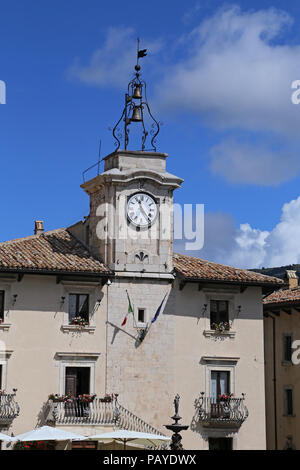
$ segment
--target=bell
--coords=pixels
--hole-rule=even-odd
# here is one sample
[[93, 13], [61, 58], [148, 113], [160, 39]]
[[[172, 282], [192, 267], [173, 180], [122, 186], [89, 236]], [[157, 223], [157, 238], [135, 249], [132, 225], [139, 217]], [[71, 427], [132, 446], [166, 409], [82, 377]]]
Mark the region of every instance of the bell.
[[140, 85], [136, 85], [133, 93], [132, 98], [136, 99], [140, 99], [142, 98], [141, 87]]
[[140, 107], [136, 106], [134, 106], [134, 107], [131, 119], [132, 122], [141, 122], [142, 120], [141, 111]]

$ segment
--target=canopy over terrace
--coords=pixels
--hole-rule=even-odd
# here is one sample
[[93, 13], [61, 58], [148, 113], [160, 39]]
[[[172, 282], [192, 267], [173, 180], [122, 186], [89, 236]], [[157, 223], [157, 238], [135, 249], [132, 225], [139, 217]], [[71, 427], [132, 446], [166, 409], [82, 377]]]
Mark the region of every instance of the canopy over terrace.
[[90, 436], [86, 439], [97, 440], [105, 442], [115, 441], [123, 443], [124, 449], [126, 449], [126, 445], [129, 441], [132, 444], [143, 446], [148, 446], [155, 447], [160, 446], [164, 444], [168, 444], [171, 439], [165, 436], [157, 434], [153, 434], [124, 430], [121, 429], [116, 431]]
[[34, 441], [60, 441], [81, 440], [86, 438], [79, 434], [74, 433], [61, 430], [54, 427], [48, 426], [43, 426], [19, 435], [14, 438], [15, 441], [29, 442]]

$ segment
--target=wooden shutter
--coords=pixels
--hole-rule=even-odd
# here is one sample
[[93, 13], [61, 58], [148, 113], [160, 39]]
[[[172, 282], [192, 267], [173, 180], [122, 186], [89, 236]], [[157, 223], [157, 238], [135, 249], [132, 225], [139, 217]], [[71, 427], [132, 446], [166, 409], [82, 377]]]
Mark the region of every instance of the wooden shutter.
[[77, 394], [77, 375], [75, 371], [71, 368], [67, 368], [66, 371], [65, 391], [66, 394], [71, 394], [72, 396], [76, 396]]

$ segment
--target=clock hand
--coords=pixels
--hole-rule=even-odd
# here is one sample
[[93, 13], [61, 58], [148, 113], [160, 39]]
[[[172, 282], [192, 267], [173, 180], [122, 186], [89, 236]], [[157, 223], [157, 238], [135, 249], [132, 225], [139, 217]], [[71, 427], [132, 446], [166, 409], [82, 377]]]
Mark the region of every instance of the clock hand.
[[141, 201], [139, 201], [140, 208], [144, 214], [144, 215], [147, 219], [148, 221], [152, 221], [151, 220], [147, 214], [144, 208], [144, 206], [143, 206]]

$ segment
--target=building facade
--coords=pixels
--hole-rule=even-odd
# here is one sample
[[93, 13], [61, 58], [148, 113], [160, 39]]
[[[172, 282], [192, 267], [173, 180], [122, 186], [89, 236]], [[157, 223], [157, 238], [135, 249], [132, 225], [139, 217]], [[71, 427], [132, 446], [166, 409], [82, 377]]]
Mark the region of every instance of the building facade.
[[[179, 394], [182, 423], [190, 426], [183, 436], [183, 444], [186, 449], [266, 449], [265, 396], [262, 295], [273, 291], [283, 284], [279, 279], [195, 258], [173, 253], [173, 192], [181, 186], [182, 180], [166, 171], [167, 154], [118, 150], [105, 157], [105, 167], [102, 173], [81, 186], [90, 199], [90, 214], [84, 221], [67, 228], [44, 232], [42, 221], [37, 221], [34, 235], [0, 244], [0, 299], [2, 303], [0, 328], [1, 382], [0, 413], [2, 430], [19, 434], [46, 423], [87, 435], [117, 427], [145, 431], [167, 433], [163, 425], [171, 423], [174, 395]], [[87, 404], [80, 397], [83, 393], [92, 396]], [[4, 413], [4, 396], [11, 403]], [[72, 397], [67, 402], [63, 396], [68, 394]]]
[[292, 348], [294, 341], [300, 340], [300, 287], [298, 287], [298, 278], [295, 271], [287, 270], [286, 272], [284, 288], [264, 298], [264, 308], [266, 380], [266, 414], [267, 436], [267, 448], [271, 450], [300, 449], [300, 439], [298, 435], [300, 406], [299, 394], [300, 380], [300, 374], [297, 351], [299, 345], [295, 344], [296, 348]]

